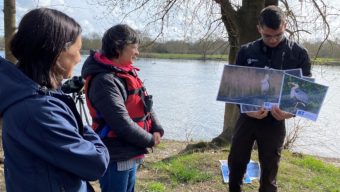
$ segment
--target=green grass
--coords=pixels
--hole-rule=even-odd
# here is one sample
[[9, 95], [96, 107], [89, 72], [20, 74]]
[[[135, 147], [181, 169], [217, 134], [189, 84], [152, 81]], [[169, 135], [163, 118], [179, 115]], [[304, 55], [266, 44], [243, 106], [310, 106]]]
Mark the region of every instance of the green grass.
[[332, 58], [311, 58], [313, 63], [318, 65], [322, 65], [326, 64], [331, 65], [340, 65], [340, 59]]
[[165, 185], [159, 182], [150, 182], [152, 183], [147, 183], [145, 186], [145, 187], [147, 190], [147, 192], [165, 192], [166, 190], [166, 189]]
[[340, 192], [340, 168], [335, 167], [334, 165], [327, 164], [322, 161], [315, 158], [311, 156], [297, 156], [292, 154], [288, 152], [284, 152], [282, 160], [280, 164], [280, 168], [278, 177], [279, 183], [279, 187], [281, 191], [304, 192], [311, 192], [309, 191], [318, 192]]
[[296, 165], [300, 170], [301, 168], [301, 173], [303, 180], [304, 180], [303, 185], [308, 188], [313, 189], [313, 191], [330, 191], [334, 192], [336, 191], [340, 192], [340, 168], [327, 164], [326, 164], [320, 160], [310, 156], [303, 156], [305, 157], [295, 158], [290, 161], [293, 165]]
[[199, 169], [200, 167], [200, 156], [196, 154], [189, 154], [191, 155], [178, 156], [180, 157], [176, 158], [166, 161], [162, 161], [154, 165], [154, 168], [165, 172], [169, 174], [172, 181], [176, 183], [187, 183], [191, 182], [192, 183], [206, 181], [212, 178], [212, 174], [210, 174], [204, 171]]
[[[178, 192], [195, 191], [210, 192], [227, 191], [228, 187], [227, 184], [222, 182], [219, 160], [227, 158], [229, 150], [211, 150], [203, 152], [199, 152], [184, 154], [176, 154], [164, 159], [147, 162], [150, 157], [146, 158], [145, 166], [139, 170], [140, 177], [144, 179], [137, 179], [137, 187], [138, 191], [161, 191]], [[285, 150], [282, 155], [278, 177], [278, 186], [280, 192], [340, 192], [340, 168], [317, 159], [311, 156], [301, 155], [297, 156]], [[244, 190], [248, 192], [257, 191], [260, 183], [256, 180], [249, 184], [244, 184]], [[168, 152], [172, 150], [171, 142], [165, 143], [159, 151]], [[257, 150], [252, 155], [253, 160], [258, 161], [257, 156]], [[155, 154], [149, 154], [152, 156], [159, 157], [156, 150]]]

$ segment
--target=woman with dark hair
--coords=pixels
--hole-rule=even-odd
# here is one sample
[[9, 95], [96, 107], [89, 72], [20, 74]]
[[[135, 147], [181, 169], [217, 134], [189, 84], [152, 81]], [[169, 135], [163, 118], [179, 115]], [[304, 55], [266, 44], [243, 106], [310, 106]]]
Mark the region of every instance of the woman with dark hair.
[[116, 25], [107, 30], [102, 39], [102, 47], [101, 52], [92, 52], [85, 62], [82, 71], [82, 76], [86, 79], [85, 92], [87, 98], [87, 102], [93, 121], [92, 127], [99, 135], [109, 150], [110, 156], [110, 162], [109, 167], [104, 176], [99, 180], [101, 188], [103, 192], [130, 192], [134, 191], [136, 171], [138, 164], [141, 163], [148, 148], [150, 148], [160, 143], [160, 139], [164, 132], [152, 108], [152, 96], [148, 95], [142, 81], [137, 77], [136, 69], [132, 64], [138, 55], [138, 46], [139, 40], [137, 34], [133, 29], [126, 25]]
[[109, 155], [105, 146], [95, 132], [89, 126], [83, 126], [80, 116], [71, 97], [63, 93], [60, 88], [63, 79], [71, 77], [74, 66], [80, 61], [81, 37], [81, 28], [78, 23], [68, 16], [56, 10], [45, 8], [40, 8], [29, 11], [22, 19], [17, 31], [11, 42], [11, 51], [18, 61], [16, 66], [0, 57], [0, 101], [0, 113], [3, 118], [3, 125], [4, 171], [7, 191], [34, 191], [38, 192], [55, 191], [91, 191], [92, 189], [86, 181], [99, 179], [104, 173], [109, 163]]

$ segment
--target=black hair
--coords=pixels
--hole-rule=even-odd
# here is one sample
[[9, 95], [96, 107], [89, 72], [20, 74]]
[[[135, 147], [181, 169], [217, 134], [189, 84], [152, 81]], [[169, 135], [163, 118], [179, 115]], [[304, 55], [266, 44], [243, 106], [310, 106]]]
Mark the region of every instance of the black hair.
[[64, 75], [64, 69], [57, 63], [57, 59], [61, 52], [66, 49], [76, 41], [82, 30], [79, 24], [74, 19], [59, 11], [47, 8], [38, 8], [30, 11], [24, 15], [18, 26], [18, 30], [10, 42], [10, 48], [13, 54], [17, 58], [18, 62], [17, 65], [19, 69], [34, 81], [40, 85], [49, 88], [55, 88], [60, 85]]
[[119, 57], [119, 52], [122, 52], [125, 47], [130, 44], [134, 44], [139, 43], [139, 38], [137, 32], [127, 25], [125, 24], [119, 24], [112, 27], [106, 31], [102, 39], [102, 45], [101, 52], [102, 52], [104, 56], [110, 59], [117, 58]]
[[260, 12], [259, 20], [258, 18], [259, 25], [262, 27], [265, 26], [275, 30], [279, 28], [281, 25], [282, 24], [286, 22], [286, 17], [284, 13], [278, 6], [271, 5], [266, 7]]

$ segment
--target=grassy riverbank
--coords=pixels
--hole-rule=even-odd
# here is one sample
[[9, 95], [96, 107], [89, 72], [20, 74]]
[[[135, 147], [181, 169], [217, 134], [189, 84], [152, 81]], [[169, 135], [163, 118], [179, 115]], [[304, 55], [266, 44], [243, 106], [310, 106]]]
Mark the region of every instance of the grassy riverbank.
[[[203, 60], [217, 60], [228, 61], [228, 57], [227, 55], [219, 54], [210, 55], [194, 54], [182, 54], [164, 53], [140, 53], [140, 57], [145, 58], [165, 59], [184, 59]], [[340, 59], [330, 58], [316, 58], [318, 59], [311, 58], [313, 62], [313, 64], [322, 65], [336, 65], [340, 66]]]
[[[136, 187], [136, 191], [141, 192], [214, 192], [227, 191], [227, 184], [223, 183], [220, 171], [220, 165], [219, 160], [226, 159], [229, 152], [227, 148], [218, 150], [209, 150], [204, 152], [200, 152], [181, 154], [180, 152], [185, 148], [188, 143], [184, 142], [164, 140], [158, 147], [154, 149], [154, 152], [147, 155], [145, 164], [139, 169]], [[323, 159], [299, 154], [295, 154], [285, 151], [281, 161], [278, 179], [278, 184], [281, 192], [340, 192], [340, 174], [339, 159]], [[253, 181], [253, 184], [245, 184], [245, 191], [250, 192], [257, 191], [258, 185], [258, 181]], [[3, 166], [1, 163], [0, 170], [0, 191], [4, 191]], [[100, 191], [97, 182], [92, 182], [98, 192]], [[252, 159], [257, 161], [257, 156], [255, 151], [252, 156]]]
[[340, 59], [332, 58], [315, 58], [317, 59], [311, 58], [313, 59], [313, 63], [319, 65], [335, 65], [340, 66]]

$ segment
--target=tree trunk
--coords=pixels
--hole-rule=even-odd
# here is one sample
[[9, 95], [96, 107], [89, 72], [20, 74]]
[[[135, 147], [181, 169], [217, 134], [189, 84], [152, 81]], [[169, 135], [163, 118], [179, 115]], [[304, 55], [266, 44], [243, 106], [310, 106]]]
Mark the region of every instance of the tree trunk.
[[274, 5], [278, 6], [279, 1], [277, 0], [265, 0], [265, 7], [270, 5]]
[[16, 11], [15, 0], [4, 0], [4, 16], [5, 40], [5, 58], [10, 61], [14, 63], [16, 62], [16, 60], [14, 56], [12, 54], [9, 47], [10, 46], [9, 44], [13, 35], [14, 35], [16, 28]]
[[[218, 0], [220, 1], [215, 1], [221, 5], [221, 10], [222, 20], [227, 30], [228, 35], [230, 44], [229, 57], [229, 63], [234, 64], [236, 60], [237, 53], [239, 49], [240, 45], [248, 42], [253, 41], [260, 37], [257, 31], [258, 17], [260, 12], [265, 6], [270, 5], [278, 5], [278, 0], [243, 0], [242, 5], [239, 9], [235, 11], [231, 4], [230, 0]], [[221, 134], [212, 140], [212, 143], [219, 146], [224, 146], [230, 144], [232, 137], [233, 131], [237, 120], [239, 116], [239, 109], [237, 105], [231, 104], [226, 104], [225, 106], [224, 123], [223, 130]]]
[[[5, 41], [5, 58], [14, 63], [16, 62], [16, 60], [14, 56], [12, 54], [9, 48], [9, 43], [12, 37], [15, 32], [16, 28], [16, 15], [15, 0], [4, 0], [4, 15]], [[2, 139], [2, 118], [0, 113], [0, 162], [4, 161], [3, 160]]]

